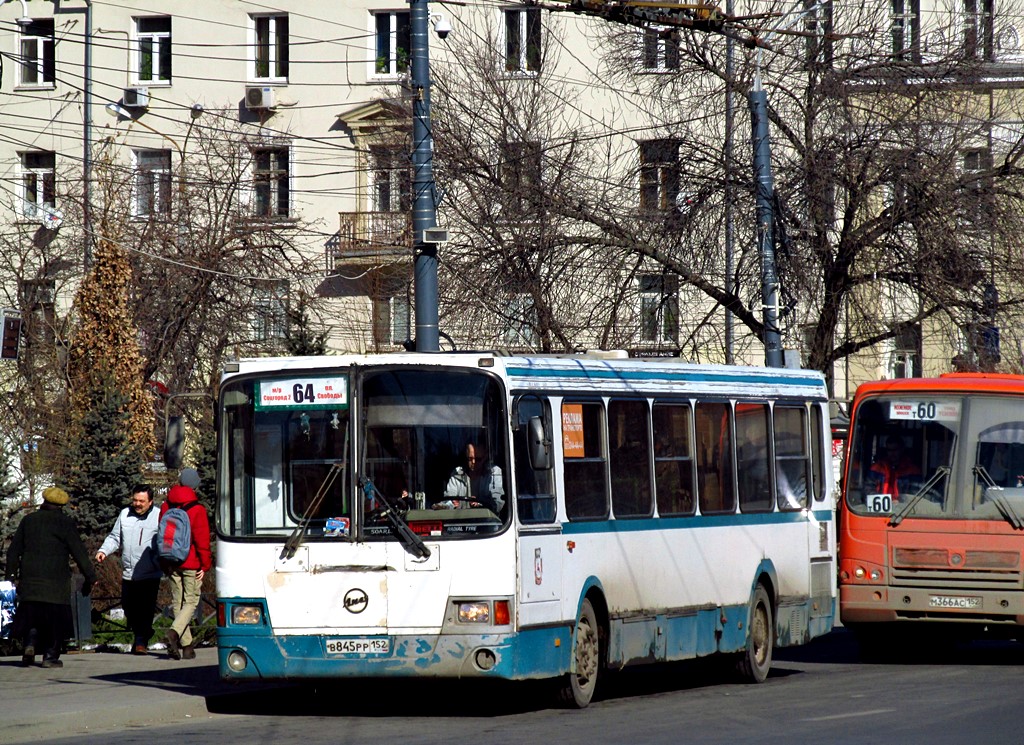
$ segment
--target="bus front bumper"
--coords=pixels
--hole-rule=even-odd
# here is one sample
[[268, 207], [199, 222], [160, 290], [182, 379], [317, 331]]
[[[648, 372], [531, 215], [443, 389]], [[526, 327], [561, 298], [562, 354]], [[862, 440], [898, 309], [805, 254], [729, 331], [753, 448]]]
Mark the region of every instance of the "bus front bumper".
[[890, 622], [941, 621], [963, 623], [1024, 625], [1024, 595], [1018, 590], [975, 590], [907, 587], [875, 585], [840, 584], [840, 615], [843, 624]]
[[227, 680], [264, 680], [396, 677], [466, 678], [472, 677], [517, 680], [554, 677], [568, 671], [571, 636], [569, 627], [547, 627], [540, 629], [504, 634], [389, 635], [370, 638], [385, 650], [371, 653], [336, 651], [364, 645], [370, 640], [336, 635], [275, 635], [271, 633], [235, 633], [223, 628], [218, 630], [219, 664], [221, 677]]

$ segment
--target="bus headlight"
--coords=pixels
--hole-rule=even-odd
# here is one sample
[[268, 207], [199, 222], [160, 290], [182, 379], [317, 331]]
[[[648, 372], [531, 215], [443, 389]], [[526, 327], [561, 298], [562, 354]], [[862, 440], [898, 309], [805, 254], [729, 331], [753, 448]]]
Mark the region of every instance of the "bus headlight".
[[476, 601], [472, 602], [458, 602], [457, 619], [459, 623], [473, 623], [490, 624], [491, 620], [490, 605], [489, 601]]
[[258, 625], [262, 623], [262, 608], [258, 605], [233, 605], [231, 609], [231, 623], [238, 625]]

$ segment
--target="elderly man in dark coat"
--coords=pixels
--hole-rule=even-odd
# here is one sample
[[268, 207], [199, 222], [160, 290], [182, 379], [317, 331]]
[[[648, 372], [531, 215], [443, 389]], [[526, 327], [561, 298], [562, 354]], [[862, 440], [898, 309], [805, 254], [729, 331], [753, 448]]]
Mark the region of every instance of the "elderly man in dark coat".
[[73, 558], [84, 577], [83, 594], [88, 595], [96, 579], [96, 574], [73, 519], [62, 511], [69, 498], [65, 491], [57, 487], [50, 487], [43, 491], [44, 502], [37, 511], [26, 515], [19, 524], [7, 555], [7, 579], [17, 583], [18, 606], [12, 631], [24, 641], [22, 664], [33, 665], [36, 646], [43, 651], [42, 668], [63, 667], [59, 658], [65, 642], [73, 633], [71, 609], [71, 573], [69, 558]]

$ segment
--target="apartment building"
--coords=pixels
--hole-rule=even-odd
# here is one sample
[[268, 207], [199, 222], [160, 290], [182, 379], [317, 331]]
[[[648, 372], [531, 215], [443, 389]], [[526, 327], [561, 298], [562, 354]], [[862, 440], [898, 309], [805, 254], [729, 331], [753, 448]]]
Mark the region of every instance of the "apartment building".
[[[928, 77], [974, 97], [976, 143], [960, 148], [958, 170], [985, 174], [1018, 141], [1019, 44], [1014, 14], [988, 0], [958, 0], [954, 8], [908, 0], [882, 0], [853, 15], [824, 3], [811, 14], [792, 4], [756, 5], [764, 29], [784, 28], [770, 52], [733, 46], [732, 127], [726, 152], [725, 36], [680, 36], [669, 26], [639, 28], [512, 3], [431, 6], [432, 26], [451, 29], [444, 39], [431, 36], [438, 218], [453, 240], [440, 248], [442, 346], [529, 349], [627, 348], [635, 355], [677, 354], [699, 360], [760, 363], [761, 279], [750, 188], [749, 116], [743, 99], [755, 67], [762, 72], [781, 123], [797, 110], [788, 94], [806, 85], [809, 52], [783, 54], [815, 41], [814, 58], [881, 59], [920, 69], [957, 56], [962, 65]], [[175, 262], [175, 272], [213, 272], [248, 291], [244, 323], [234, 326], [229, 347], [242, 353], [279, 351], [300, 297], [313, 299], [331, 351], [397, 350], [414, 335], [410, 169], [409, 5], [384, 2], [258, 4], [233, 0], [209, 0], [199, 5], [138, 0], [13, 0], [0, 5], [0, 173], [7, 242], [23, 247], [18, 272], [7, 276], [5, 305], [59, 327], [92, 253], [98, 208], [122, 193], [139, 262]], [[847, 395], [860, 379], [948, 369], [954, 357], [974, 350], [985, 325], [920, 312], [921, 294], [882, 281], [848, 297], [875, 309], [876, 327], [866, 332], [841, 308], [830, 344], [876, 335], [881, 340], [832, 362], [837, 395]], [[192, 194], [212, 184], [232, 196], [223, 209], [240, 218], [198, 225], [207, 234], [217, 225], [240, 247], [228, 267], [181, 259], [193, 234], [156, 240], [145, 225], [186, 222], [199, 213]], [[808, 281], [780, 316], [785, 347], [806, 352], [824, 337], [815, 334], [822, 281], [795, 262], [782, 282]], [[797, 163], [804, 156], [773, 131], [776, 156]], [[851, 219], [834, 206], [835, 226]], [[771, 10], [799, 15], [774, 22]], [[60, 245], [62, 262], [45, 258]]]

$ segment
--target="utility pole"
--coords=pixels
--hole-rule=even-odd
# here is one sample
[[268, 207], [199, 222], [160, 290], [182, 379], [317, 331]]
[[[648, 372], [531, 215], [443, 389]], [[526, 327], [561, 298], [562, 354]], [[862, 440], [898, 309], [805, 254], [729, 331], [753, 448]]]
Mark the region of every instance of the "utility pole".
[[760, 67], [755, 74], [753, 89], [747, 98], [751, 114], [757, 215], [757, 240], [761, 258], [763, 339], [765, 350], [765, 363], [767, 367], [784, 367], [780, 332], [778, 326], [778, 281], [775, 262], [773, 196], [774, 192], [767, 108], [767, 95], [761, 86]]
[[413, 140], [412, 144], [413, 190], [413, 206], [412, 221], [414, 261], [415, 347], [418, 352], [439, 352], [437, 243], [425, 241], [425, 231], [436, 227], [436, 193], [432, 170], [433, 143], [430, 118], [430, 82], [428, 29], [430, 17], [428, 0], [410, 0], [411, 57], [410, 61], [413, 96]]

